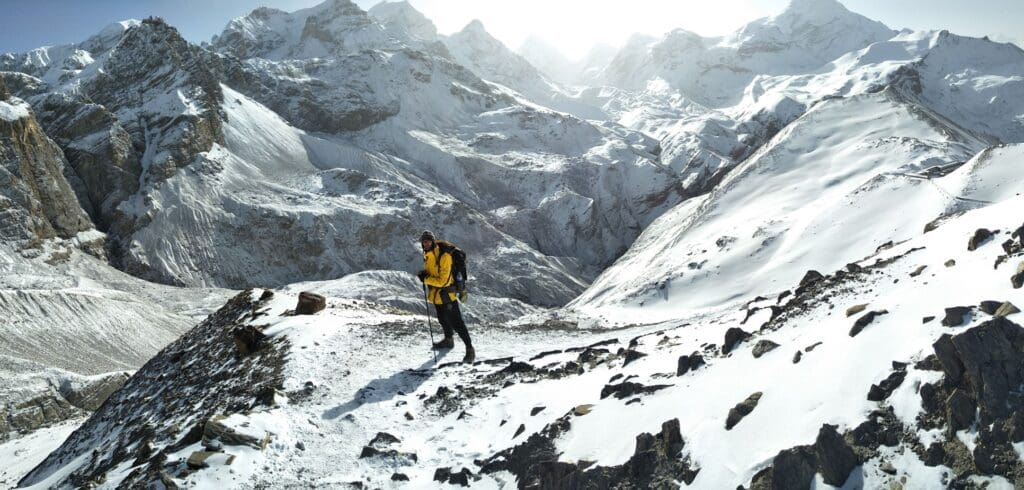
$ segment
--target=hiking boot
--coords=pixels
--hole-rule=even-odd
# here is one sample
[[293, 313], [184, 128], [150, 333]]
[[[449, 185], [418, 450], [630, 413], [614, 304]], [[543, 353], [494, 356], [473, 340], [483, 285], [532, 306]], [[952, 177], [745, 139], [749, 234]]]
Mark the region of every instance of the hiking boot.
[[465, 354], [462, 363], [473, 363], [475, 360], [475, 351], [473, 347], [467, 345]]
[[444, 339], [433, 344], [432, 349], [435, 350], [439, 350], [450, 349], [454, 347], [453, 338], [449, 337], [445, 337]]

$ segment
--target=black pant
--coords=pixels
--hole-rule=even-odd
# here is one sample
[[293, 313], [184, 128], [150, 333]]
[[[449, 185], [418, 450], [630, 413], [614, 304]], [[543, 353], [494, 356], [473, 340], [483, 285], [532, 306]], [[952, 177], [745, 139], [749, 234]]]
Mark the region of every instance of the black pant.
[[463, 320], [457, 300], [447, 304], [435, 304], [438, 319], [443, 329], [445, 338], [451, 338], [453, 335], [453, 330], [458, 333], [459, 337], [468, 348], [472, 346], [468, 330]]

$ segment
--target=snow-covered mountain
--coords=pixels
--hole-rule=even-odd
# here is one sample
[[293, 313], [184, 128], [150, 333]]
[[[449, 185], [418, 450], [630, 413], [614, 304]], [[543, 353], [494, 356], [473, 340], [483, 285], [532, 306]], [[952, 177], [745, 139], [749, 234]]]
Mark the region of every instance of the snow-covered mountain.
[[[32, 488], [122, 487], [287, 488], [307, 487], [666, 488], [1012, 488], [1024, 486], [1024, 332], [1018, 307], [1024, 306], [1024, 173], [1024, 53], [1018, 47], [937, 31], [894, 31], [831, 0], [795, 0], [783, 12], [716, 39], [676, 30], [658, 39], [635, 35], [614, 57], [598, 49], [568, 83], [509, 50], [476, 22], [448, 37], [406, 2], [383, 3], [366, 12], [347, 0], [332, 0], [294, 13], [262, 8], [232, 21], [210, 44], [192, 45], [159, 18], [115, 24], [83, 43], [0, 56], [0, 147], [11, 185], [0, 229], [18, 230], [21, 243], [0, 247], [0, 311], [15, 321], [3, 327], [0, 431], [51, 426], [0, 445], [0, 455], [25, 454], [0, 481]], [[469, 251], [472, 300], [464, 306], [480, 361], [450, 364], [427, 353], [429, 319], [413, 272], [421, 263], [414, 239], [426, 227]], [[299, 291], [325, 294], [328, 308], [312, 316], [294, 314]], [[40, 441], [39, 434], [68, 435], [66, 443]]]

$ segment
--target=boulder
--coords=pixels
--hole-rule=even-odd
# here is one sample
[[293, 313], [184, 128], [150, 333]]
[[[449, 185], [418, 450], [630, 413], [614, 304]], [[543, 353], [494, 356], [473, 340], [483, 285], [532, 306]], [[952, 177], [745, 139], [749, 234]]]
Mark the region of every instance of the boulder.
[[727, 354], [733, 350], [737, 344], [745, 340], [751, 336], [751, 334], [737, 327], [731, 327], [726, 331], [724, 341], [722, 348], [722, 353], [723, 355]]
[[959, 389], [955, 389], [950, 395], [945, 402], [946, 408], [946, 419], [949, 437], [953, 437], [956, 431], [969, 428], [972, 424], [975, 417], [976, 407], [974, 401], [963, 391]]
[[310, 292], [300, 292], [298, 302], [295, 313], [299, 315], [311, 315], [323, 310], [326, 308], [326, 299], [324, 296]]
[[200, 469], [209, 467], [216, 464], [225, 465], [231, 465], [236, 456], [220, 452], [198, 451], [192, 453], [187, 459], [187, 467], [194, 469]]
[[878, 402], [886, 399], [901, 385], [907, 374], [905, 369], [895, 371], [877, 385], [871, 385], [867, 398], [870, 401], [874, 401]]
[[214, 415], [207, 421], [203, 427], [202, 439], [204, 444], [211, 440], [216, 439], [226, 445], [247, 446], [261, 450], [266, 448], [272, 438], [271, 434], [261, 430], [242, 427], [243, 420], [232, 416]]
[[872, 323], [877, 316], [883, 315], [889, 313], [885, 310], [880, 310], [878, 311], [871, 311], [865, 314], [856, 320], [854, 325], [849, 332], [849, 337], [854, 337], [862, 331], [867, 326]]
[[955, 307], [945, 308], [945, 315], [941, 323], [943, 326], [954, 327], [962, 325], [965, 321], [964, 317], [972, 311], [973, 307], [963, 306], [959, 306]]
[[968, 247], [968, 251], [974, 251], [986, 241], [992, 238], [993, 234], [990, 230], [983, 228], [979, 228], [969, 240]]
[[730, 430], [734, 427], [744, 418], [748, 415], [755, 409], [763, 395], [763, 392], [755, 392], [746, 399], [738, 404], [733, 408], [728, 413], [725, 425], [726, 430]]
[[705, 364], [704, 357], [698, 352], [696, 351], [692, 353], [693, 354], [680, 356], [677, 363], [677, 376], [681, 376], [692, 370], [694, 370]]
[[96, 411], [112, 393], [117, 390], [129, 379], [129, 374], [122, 372], [118, 372], [101, 376], [80, 384], [70, 382], [62, 384], [60, 392], [70, 404], [82, 409], [92, 411]]
[[993, 316], [998, 317], [1004, 317], [1021, 312], [1016, 306], [1009, 302], [1005, 302], [994, 312]]
[[792, 361], [794, 364], [799, 363], [802, 358], [802, 351], [797, 350], [795, 353]]
[[823, 279], [824, 277], [820, 272], [813, 270], [808, 270], [798, 285], [802, 288], [815, 283]]
[[603, 399], [612, 395], [617, 399], [622, 399], [636, 395], [652, 393], [671, 386], [672, 385], [643, 385], [639, 383], [628, 382], [606, 385], [601, 392], [600, 398]]
[[994, 315], [997, 310], [1004, 303], [999, 301], [993, 301], [989, 300], [987, 301], [982, 301], [979, 305], [979, 309], [985, 313], [989, 315]]
[[252, 325], [244, 325], [232, 328], [232, 337], [240, 356], [246, 356], [258, 350], [263, 344], [267, 336], [259, 329]]
[[816, 473], [814, 450], [808, 446], [800, 446], [780, 451], [774, 458], [771, 466], [762, 470], [753, 476], [750, 490], [775, 490], [806, 489], [810, 487]]
[[920, 275], [927, 267], [927, 265], [922, 265], [918, 267], [913, 271], [910, 274], [911, 277], [916, 277]]
[[953, 259], [949, 259], [944, 263], [945, 267], [952, 267], [956, 265], [956, 261]]
[[752, 351], [753, 357], [758, 358], [770, 351], [780, 346], [778, 344], [770, 340], [765, 339], [759, 341], [755, 346]]
[[826, 483], [833, 486], [842, 486], [852, 471], [860, 462], [857, 456], [841, 435], [837, 431], [837, 427], [825, 423], [820, 429], [813, 447], [816, 458], [816, 466]]
[[861, 312], [865, 310], [868, 305], [866, 304], [860, 304], [849, 307], [846, 311], [846, 316], [849, 317]]
[[623, 366], [629, 365], [632, 362], [648, 355], [644, 353], [636, 350], [631, 349], [627, 349], [625, 352]]

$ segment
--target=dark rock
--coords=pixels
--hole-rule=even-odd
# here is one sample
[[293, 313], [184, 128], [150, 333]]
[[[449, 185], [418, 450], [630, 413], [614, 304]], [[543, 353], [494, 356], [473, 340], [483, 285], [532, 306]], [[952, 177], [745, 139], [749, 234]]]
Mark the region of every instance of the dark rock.
[[203, 427], [202, 441], [207, 441], [216, 439], [227, 445], [242, 446], [248, 446], [257, 449], [265, 449], [270, 442], [272, 437], [269, 433], [264, 432], [262, 436], [255, 435], [239, 431], [227, 423], [228, 417], [223, 415], [214, 415], [207, 420]]
[[387, 447], [387, 446], [400, 443], [400, 440], [396, 437], [388, 433], [384, 432], [378, 432], [373, 439], [369, 442], [369, 446], [377, 448]]
[[889, 313], [885, 310], [881, 310], [877, 311], [871, 311], [865, 314], [856, 320], [849, 333], [849, 337], [854, 337], [862, 331], [867, 326], [872, 323], [877, 316], [883, 315]]
[[813, 447], [816, 458], [818, 472], [822, 474], [825, 483], [834, 486], [842, 486], [852, 471], [860, 462], [857, 456], [852, 449], [838, 432], [836, 426], [824, 424], [820, 429]]
[[[1011, 284], [1014, 289], [1020, 289], [1024, 284], [1024, 272], [1018, 272], [1011, 277]], [[1024, 265], [1024, 263], [1021, 264]]]
[[932, 321], [937, 317], [934, 316], [926, 316], [922, 318], [922, 323], [925, 324], [926, 324]]
[[752, 351], [752, 357], [759, 358], [766, 353], [780, 346], [776, 343], [770, 340], [765, 339], [759, 341], [754, 347]]
[[129, 378], [128, 373], [111, 373], [100, 378], [89, 381], [80, 386], [75, 386], [70, 383], [62, 383], [60, 390], [61, 395], [72, 405], [85, 410], [96, 411], [111, 394], [122, 386]]
[[628, 382], [606, 385], [601, 392], [600, 398], [603, 399], [611, 395], [618, 399], [622, 399], [636, 395], [652, 393], [671, 386], [672, 385], [650, 385], [646, 386], [639, 383], [632, 382]]
[[680, 356], [677, 363], [677, 376], [681, 376], [692, 370], [694, 370], [705, 364], [704, 357], [698, 352], [696, 351], [692, 353], [693, 354]]
[[412, 464], [418, 462], [418, 455], [415, 453], [400, 452], [394, 449], [382, 450], [377, 449], [371, 446], [364, 446], [359, 457], [360, 459], [369, 458], [385, 458], [396, 464]]
[[891, 407], [887, 407], [883, 410], [876, 410], [871, 413], [866, 421], [862, 423], [850, 432], [851, 441], [854, 445], [874, 451], [881, 446], [893, 447], [899, 444], [903, 428], [902, 424], [895, 415]]
[[972, 311], [972, 307], [958, 306], [958, 307], [945, 308], [945, 315], [942, 321], [943, 326], [952, 327], [961, 326], [964, 322], [964, 316], [965, 316]]
[[814, 350], [815, 348], [823, 343], [819, 341], [809, 346], [804, 349], [804, 352], [808, 352], [808, 353]]
[[406, 475], [402, 473], [397, 473], [397, 472], [392, 474], [390, 479], [393, 481], [410, 481], [409, 477]]
[[762, 392], [755, 392], [746, 399], [738, 404], [733, 408], [728, 413], [725, 425], [726, 430], [730, 430], [738, 424], [741, 420], [752, 412], [756, 407], [763, 394]]
[[974, 419], [973, 406], [977, 406], [981, 424], [986, 426], [1010, 416], [1022, 402], [1017, 391], [1024, 381], [1024, 328], [1004, 318], [994, 318], [955, 336], [943, 335], [932, 345], [945, 373], [947, 385], [956, 388], [947, 401], [947, 418], [951, 427], [962, 427]]
[[543, 406], [539, 406], [531, 409], [530, 415], [533, 416], [538, 415], [536, 414], [540, 413], [546, 409], [547, 408]]
[[513, 439], [525, 432], [525, 425], [521, 424], [516, 430], [513, 436]]
[[631, 349], [626, 349], [625, 353], [623, 366], [629, 365], [632, 362], [643, 357], [648, 356], [645, 353]]
[[265, 289], [261, 295], [258, 300], [260, 302], [264, 302], [269, 300], [273, 298], [275, 294], [273, 290], [269, 289]]
[[448, 479], [448, 483], [452, 485], [458, 485], [466, 487], [470, 486], [469, 485], [469, 479], [472, 474], [468, 469], [464, 468], [457, 472], [451, 473]]
[[440, 482], [447, 482], [450, 477], [452, 473], [450, 467], [444, 467], [442, 468], [436, 468], [434, 476], [432, 480]]
[[855, 263], [850, 263], [846, 265], [846, 267], [847, 271], [851, 273], [855, 273], [863, 271], [863, 268], [859, 265]]
[[897, 475], [897, 470], [890, 462], [885, 462], [880, 465], [879, 469], [884, 473], [890, 475]]
[[927, 267], [927, 265], [921, 265], [913, 271], [910, 274], [911, 277], [916, 277], [920, 275]]
[[306, 447], [305, 444], [301, 441], [297, 441], [295, 445], [295, 448], [301, 451], [305, 451]]
[[982, 301], [979, 306], [980, 310], [989, 315], [994, 315], [997, 310], [1004, 303], [999, 301]]
[[239, 354], [242, 357], [247, 356], [257, 351], [264, 343], [267, 337], [263, 332], [253, 325], [244, 325], [236, 327], [232, 330], [232, 337]]
[[497, 373], [502, 374], [513, 374], [530, 372], [534, 370], [534, 366], [528, 363], [519, 361], [512, 361], [508, 365], [497, 372]]
[[992, 238], [992, 233], [990, 230], [983, 228], [978, 228], [975, 233], [970, 239], [967, 247], [968, 251], [974, 251], [981, 245], [988, 240]]
[[914, 364], [914, 368], [919, 370], [932, 371], [942, 371], [943, 369], [941, 364], [935, 354], [929, 354], [928, 356]]
[[797, 350], [795, 353], [792, 361], [794, 364], [799, 363], [802, 358], [802, 351]]
[[948, 259], [944, 264], [945, 267], [952, 267], [956, 265], [956, 261], [953, 259]]
[[893, 372], [884, 380], [878, 384], [870, 387], [867, 400], [878, 402], [887, 399], [903, 382], [907, 374], [905, 370], [901, 371], [898, 370]]
[[737, 327], [731, 327], [726, 331], [723, 345], [721, 350], [723, 355], [727, 354], [733, 350], [737, 344], [749, 338], [751, 334]]
[[780, 302], [787, 297], [793, 294], [791, 290], [786, 290], [779, 294], [776, 301]]
[[1017, 253], [1021, 251], [1021, 245], [1012, 239], [1008, 239], [1001, 244], [1002, 248], [1007, 255], [1012, 255]]
[[929, 445], [925, 452], [924, 456], [922, 459], [926, 466], [933, 467], [943, 464], [946, 454], [942, 444], [937, 441]]
[[323, 310], [326, 308], [326, 299], [324, 296], [310, 292], [300, 292], [298, 302], [295, 313], [299, 315], [311, 315]]
[[805, 489], [809, 488], [816, 473], [815, 454], [810, 446], [799, 446], [781, 451], [774, 458], [771, 466], [755, 474], [751, 483], [751, 490], [774, 490]]
[[823, 279], [825, 277], [817, 271], [813, 270], [809, 270], [801, 280], [799, 286], [802, 288], [811, 284], [813, 284]]

